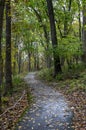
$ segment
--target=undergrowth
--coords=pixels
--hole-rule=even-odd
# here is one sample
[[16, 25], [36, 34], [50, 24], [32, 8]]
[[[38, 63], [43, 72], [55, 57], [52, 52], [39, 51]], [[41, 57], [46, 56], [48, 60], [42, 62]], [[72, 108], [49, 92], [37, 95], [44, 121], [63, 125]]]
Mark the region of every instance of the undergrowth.
[[9, 95], [9, 94], [5, 96], [3, 94], [2, 97], [2, 112], [6, 111], [4, 110], [7, 109], [9, 107], [18, 100], [21, 96], [24, 90], [26, 91], [28, 103], [30, 104], [32, 102], [32, 98], [33, 98], [29, 88], [25, 81], [24, 80], [20, 75], [16, 75], [18, 76], [14, 76], [13, 79], [13, 86], [12, 95]]
[[38, 73], [38, 77], [42, 80], [45, 80], [47, 82], [56, 82], [58, 83], [57, 87], [60, 89], [62, 89], [66, 88], [66, 92], [70, 93], [78, 90], [82, 91], [86, 91], [86, 70], [83, 66], [79, 65], [75, 66], [72, 67], [74, 68], [72, 68], [68, 71], [64, 71], [60, 74], [57, 75], [56, 78], [53, 78], [53, 68], [49, 69], [46, 69], [42, 70]]
[[13, 93], [17, 95], [17, 92], [19, 94], [20, 92], [20, 94], [25, 90], [27, 95], [27, 99], [30, 106], [31, 101], [32, 103], [33, 97], [34, 96], [32, 96], [30, 88], [29, 88], [27, 83], [26, 83], [22, 77], [23, 76], [18, 76], [20, 75], [16, 76], [13, 78], [13, 82], [14, 88], [13, 89]]

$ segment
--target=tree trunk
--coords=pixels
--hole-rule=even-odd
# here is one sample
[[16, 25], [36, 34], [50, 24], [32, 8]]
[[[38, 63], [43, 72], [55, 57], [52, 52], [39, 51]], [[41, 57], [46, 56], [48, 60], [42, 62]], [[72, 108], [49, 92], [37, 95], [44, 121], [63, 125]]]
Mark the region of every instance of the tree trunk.
[[36, 55], [34, 53], [34, 71], [38, 70], [37, 69], [36, 67], [37, 63]]
[[32, 53], [28, 52], [28, 67], [29, 73], [31, 70], [31, 54]]
[[78, 0], [78, 14], [79, 20], [78, 18], [79, 22], [79, 38], [81, 42], [81, 18], [80, 11], [81, 13], [80, 6], [80, 1]]
[[36, 57], [36, 70], [39, 70], [39, 54], [38, 50], [39, 52], [38, 48], [38, 44], [36, 44], [36, 55], [35, 53]]
[[[18, 51], [16, 51], [14, 55], [15, 62], [14, 60], [13, 64], [13, 68], [12, 71], [13, 75], [15, 75], [19, 72], [17, 71], [18, 69], [17, 70], [18, 66], [17, 68], [18, 61]], [[15, 39], [15, 45], [14, 46], [15, 50], [18, 50], [18, 42], [17, 38], [18, 39], [16, 34]]]
[[2, 105], [1, 100], [1, 89], [2, 81], [3, 79], [2, 80], [3, 74], [3, 66], [2, 53], [2, 49], [1, 42], [2, 36], [3, 22], [4, 10], [5, 0], [0, 0], [0, 113], [1, 111], [1, 103]]
[[47, 68], [51, 68], [51, 63], [50, 65], [51, 61], [51, 58], [49, 52], [50, 43], [49, 38], [49, 34], [47, 30], [46, 26], [43, 25], [44, 36], [46, 41], [46, 46], [45, 51], [48, 52], [48, 55], [46, 55], [46, 60]]
[[46, 0], [47, 2], [48, 11], [49, 15], [50, 24], [51, 32], [51, 37], [53, 49], [54, 65], [54, 76], [55, 76], [59, 73], [61, 72], [61, 68], [59, 55], [57, 54], [56, 53], [56, 48], [58, 45], [58, 43], [56, 33], [56, 29], [54, 16], [53, 7], [52, 0]]
[[[68, 15], [70, 14], [70, 11], [71, 11], [72, 0], [69, 0], [69, 3], [68, 3], [68, 10], [66, 11], [66, 8], [64, 7], [65, 20], [64, 20], [64, 37], [66, 37], [68, 34], [69, 33], [69, 28], [68, 28], [68, 18], [69, 16]], [[70, 23], [72, 23], [71, 21]], [[68, 13], [67, 12], [68, 12]], [[69, 13], [69, 14], [68, 14]]]
[[21, 59], [21, 50], [19, 50], [18, 59], [18, 74], [22, 73], [21, 72], [21, 62], [22, 64]]
[[9, 93], [12, 94], [12, 73], [11, 58], [11, 7], [10, 2], [12, 1], [8, 0], [6, 2], [6, 73], [5, 77], [6, 81], [5, 88], [5, 94]]
[[37, 56], [37, 64], [36, 67], [38, 71], [39, 69], [39, 56]]
[[52, 64], [52, 60], [51, 60], [52, 55], [50, 56], [51, 55], [47, 55], [46, 58], [46, 60], [47, 68], [51, 68]]
[[82, 60], [85, 65], [86, 65], [86, 2], [83, 2], [83, 32], [82, 36], [83, 46], [83, 55]]

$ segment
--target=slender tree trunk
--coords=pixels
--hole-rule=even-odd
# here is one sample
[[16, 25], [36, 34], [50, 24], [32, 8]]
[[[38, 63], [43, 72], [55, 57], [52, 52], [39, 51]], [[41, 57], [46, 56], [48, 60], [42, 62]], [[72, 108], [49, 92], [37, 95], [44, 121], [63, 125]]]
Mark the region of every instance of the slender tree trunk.
[[[45, 48], [48, 53], [49, 51], [50, 44], [49, 37], [49, 36], [46, 26], [43, 26], [44, 35], [46, 42], [46, 48]], [[51, 59], [49, 54], [49, 52], [47, 56], [46, 54], [46, 60], [47, 68], [51, 68], [51, 64], [49, 63], [51, 63]]]
[[68, 17], [65, 11], [65, 15], [64, 26], [64, 37], [66, 37], [68, 33], [68, 18], [66, 17]]
[[5, 78], [6, 82], [5, 87], [5, 94], [10, 93], [11, 95], [12, 91], [12, 73], [11, 58], [11, 5], [10, 4], [11, 0], [7, 0], [6, 3], [6, 73]]
[[56, 33], [56, 29], [54, 16], [53, 7], [52, 0], [46, 0], [47, 2], [48, 11], [49, 15], [50, 24], [51, 32], [51, 37], [53, 49], [54, 65], [54, 76], [55, 76], [59, 73], [61, 72], [61, 68], [59, 55], [57, 54], [56, 53], [56, 48], [58, 45], [58, 43]]
[[81, 13], [80, 6], [80, 1], [78, 0], [78, 10], [79, 22], [79, 38], [81, 42], [81, 18], [80, 11]]
[[[16, 54], [15, 58], [16, 56], [16, 67], [17, 65], [18, 67], [19, 58], [19, 55], [17, 50]], [[19, 40], [17, 35], [16, 34], [16, 38], [15, 43], [16, 41], [15, 46], [18, 51], [18, 47], [19, 41], [17, 40]], [[16, 73], [19, 73], [19, 68], [17, 67], [16, 70]]]
[[52, 55], [50, 56], [51, 55], [47, 55], [46, 58], [46, 60], [47, 68], [51, 68], [52, 64], [52, 60], [51, 60]]
[[66, 37], [67, 36], [69, 32], [68, 23], [68, 15], [70, 14], [67, 13], [68, 12], [70, 13], [71, 10], [72, 0], [69, 0], [68, 9], [67, 12], [65, 7], [64, 8], [65, 19], [64, 22], [64, 37]]
[[3, 74], [3, 66], [2, 53], [2, 48], [1, 44], [2, 34], [3, 26], [3, 22], [4, 10], [5, 0], [0, 0], [0, 113], [1, 111], [1, 103], [2, 105], [1, 100], [1, 88], [2, 82], [3, 78], [2, 80]]
[[31, 54], [32, 53], [28, 52], [28, 67], [29, 73], [31, 70]]
[[39, 56], [38, 47], [38, 43], [36, 46], [37, 51], [36, 49], [36, 70], [39, 70]]
[[[14, 58], [15, 60], [13, 63], [13, 67], [12, 72], [14, 76], [17, 72], [16, 69], [17, 68], [16, 64], [17, 62], [15, 61], [18, 61], [17, 58], [17, 53], [19, 52], [17, 52], [14, 54]], [[14, 48], [17, 50], [18, 46], [17, 48], [17, 36], [15, 36], [15, 43]]]
[[21, 51], [19, 51], [18, 58], [18, 74], [22, 73], [21, 72]]
[[80, 17], [81, 19], [80, 13], [79, 11], [79, 38], [81, 42], [81, 31], [82, 33], [81, 28], [81, 21]]
[[37, 64], [36, 67], [38, 71], [39, 69], [39, 56], [37, 54]]
[[86, 2], [84, 0], [83, 5], [83, 32], [82, 36], [83, 46], [83, 55], [82, 60], [85, 65], [86, 65]]
[[72, 0], [69, 0], [69, 4], [68, 11], [71, 11]]
[[35, 51], [33, 55], [34, 59], [34, 71], [36, 71], [38, 69], [36, 68], [37, 62], [36, 54]]

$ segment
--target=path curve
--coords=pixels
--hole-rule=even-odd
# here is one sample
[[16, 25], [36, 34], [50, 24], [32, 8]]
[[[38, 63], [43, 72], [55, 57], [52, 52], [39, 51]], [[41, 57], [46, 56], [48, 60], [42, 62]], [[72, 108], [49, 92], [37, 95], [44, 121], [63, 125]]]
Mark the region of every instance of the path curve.
[[35, 79], [35, 73], [29, 73], [25, 78], [26, 82], [28, 83], [32, 90], [32, 92], [35, 98], [35, 100], [32, 106], [25, 114], [23, 118], [17, 125], [17, 126], [16, 130], [74, 130], [71, 127], [72, 119], [73, 115], [68, 106], [67, 101], [63, 96], [62, 94], [56, 91], [48, 86], [47, 86], [40, 81]]

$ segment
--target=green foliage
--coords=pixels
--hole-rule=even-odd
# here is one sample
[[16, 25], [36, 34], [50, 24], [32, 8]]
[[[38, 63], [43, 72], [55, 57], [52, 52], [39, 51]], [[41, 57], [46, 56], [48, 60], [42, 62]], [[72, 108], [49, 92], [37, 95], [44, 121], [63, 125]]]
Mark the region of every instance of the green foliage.
[[67, 59], [70, 59], [75, 56], [81, 56], [82, 55], [81, 44], [78, 38], [72, 37], [73, 36], [69, 36], [66, 38], [61, 39], [63, 40], [59, 40], [59, 46], [56, 50], [56, 51], [58, 54], [59, 55], [61, 56], [59, 57], [63, 57]]
[[58, 74], [55, 79], [61, 81], [59, 80], [63, 80], [63, 74]]
[[[57, 51], [56, 52], [55, 54], [60, 56], [60, 58], [64, 58], [64, 60], [68, 60], [69, 61], [74, 58], [82, 56], [81, 43], [79, 40], [79, 26], [78, 17], [76, 14], [76, 13], [78, 14], [78, 5], [76, 1], [72, 1], [71, 8], [69, 12], [69, 1], [60, 0], [56, 1], [53, 1], [53, 3], [55, 15], [57, 29], [58, 39], [59, 45], [53, 50], [51, 45], [50, 36], [50, 31], [49, 20], [47, 12], [47, 8], [46, 1], [42, 0], [39, 0], [38, 2], [34, 0], [24, 1], [20, 0], [20, 1], [16, 3], [12, 2], [12, 14], [14, 19], [12, 22], [13, 29], [12, 30], [14, 34], [13, 39], [15, 35], [18, 35], [18, 41], [20, 41], [20, 43], [22, 39], [22, 45], [21, 50], [23, 51], [24, 57], [28, 56], [28, 53], [32, 53], [31, 55], [31, 59], [33, 59], [33, 55], [36, 54], [37, 50], [33, 44], [35, 41], [38, 45], [38, 50], [40, 50], [42, 51], [38, 52], [40, 56], [40, 59], [39, 64], [42, 58], [43, 60], [43, 64], [45, 64], [46, 60], [45, 60], [50, 54], [52, 57], [52, 62], [53, 60], [53, 51]], [[44, 27], [47, 35], [48, 33], [49, 43], [47, 43], [43, 29]], [[64, 36], [64, 26], [67, 26], [67, 32], [68, 32], [67, 36]], [[63, 37], [61, 39], [60, 32], [61, 31]], [[33, 64], [34, 60], [30, 62]], [[26, 59], [24, 59], [24, 61], [28, 60]], [[59, 25], [59, 29], [58, 27]], [[21, 26], [22, 25], [24, 26]], [[28, 61], [27, 62], [28, 64]], [[73, 61], [72, 62], [73, 64]]]
[[75, 64], [76, 63], [72, 64], [70, 69], [65, 69], [64, 67], [63, 72], [61, 75], [62, 76], [62, 80], [71, 79], [78, 79], [80, 77], [81, 71], [82, 73], [85, 69], [85, 66], [81, 63]]
[[41, 70], [38, 74], [39, 78], [47, 81], [64, 81], [68, 79], [70, 80], [75, 79], [79, 79], [81, 77], [81, 73], [85, 70], [85, 66], [81, 63], [77, 64], [75, 64], [71, 65], [71, 69], [67, 70], [69, 69], [63, 70], [64, 71], [60, 74], [58, 74], [54, 79], [53, 74], [53, 68], [49, 69], [48, 68]]
[[41, 70], [38, 74], [38, 76], [40, 79], [48, 81], [52, 81], [53, 79], [53, 68], [49, 69], [48, 68]]
[[18, 76], [14, 76], [13, 79], [13, 84], [14, 88], [13, 86], [13, 92], [20, 92], [24, 90], [24, 88], [25, 90], [27, 86], [24, 81], [21, 77], [22, 76], [16, 75]]
[[9, 102], [9, 98], [7, 97], [2, 97], [1, 101], [2, 99], [2, 103], [8, 103]]
[[[59, 89], [64, 90], [65, 88], [67, 94], [68, 93], [72, 93], [78, 91], [82, 91], [86, 92], [86, 69], [83, 70], [85, 71], [83, 71], [79, 74], [77, 78], [76, 77], [68, 78], [68, 76], [65, 80], [61, 80], [58, 82], [58, 86], [55, 86]], [[71, 76], [71, 73], [70, 74]], [[63, 77], [64, 77], [64, 76], [63, 75]]]
[[30, 91], [31, 90], [27, 89], [27, 99], [29, 104], [31, 104], [33, 101], [33, 96]]
[[70, 90], [69, 88], [68, 92], [71, 92], [79, 90], [85, 90], [86, 92], [86, 83], [84, 83], [85, 78], [84, 80], [84, 78], [82, 79], [83, 78], [79, 79], [75, 80], [75, 79], [71, 81], [69, 85], [70, 85]]
[[20, 86], [22, 81], [23, 80], [19, 77], [21, 76], [14, 76], [13, 78], [13, 82], [14, 86]]

